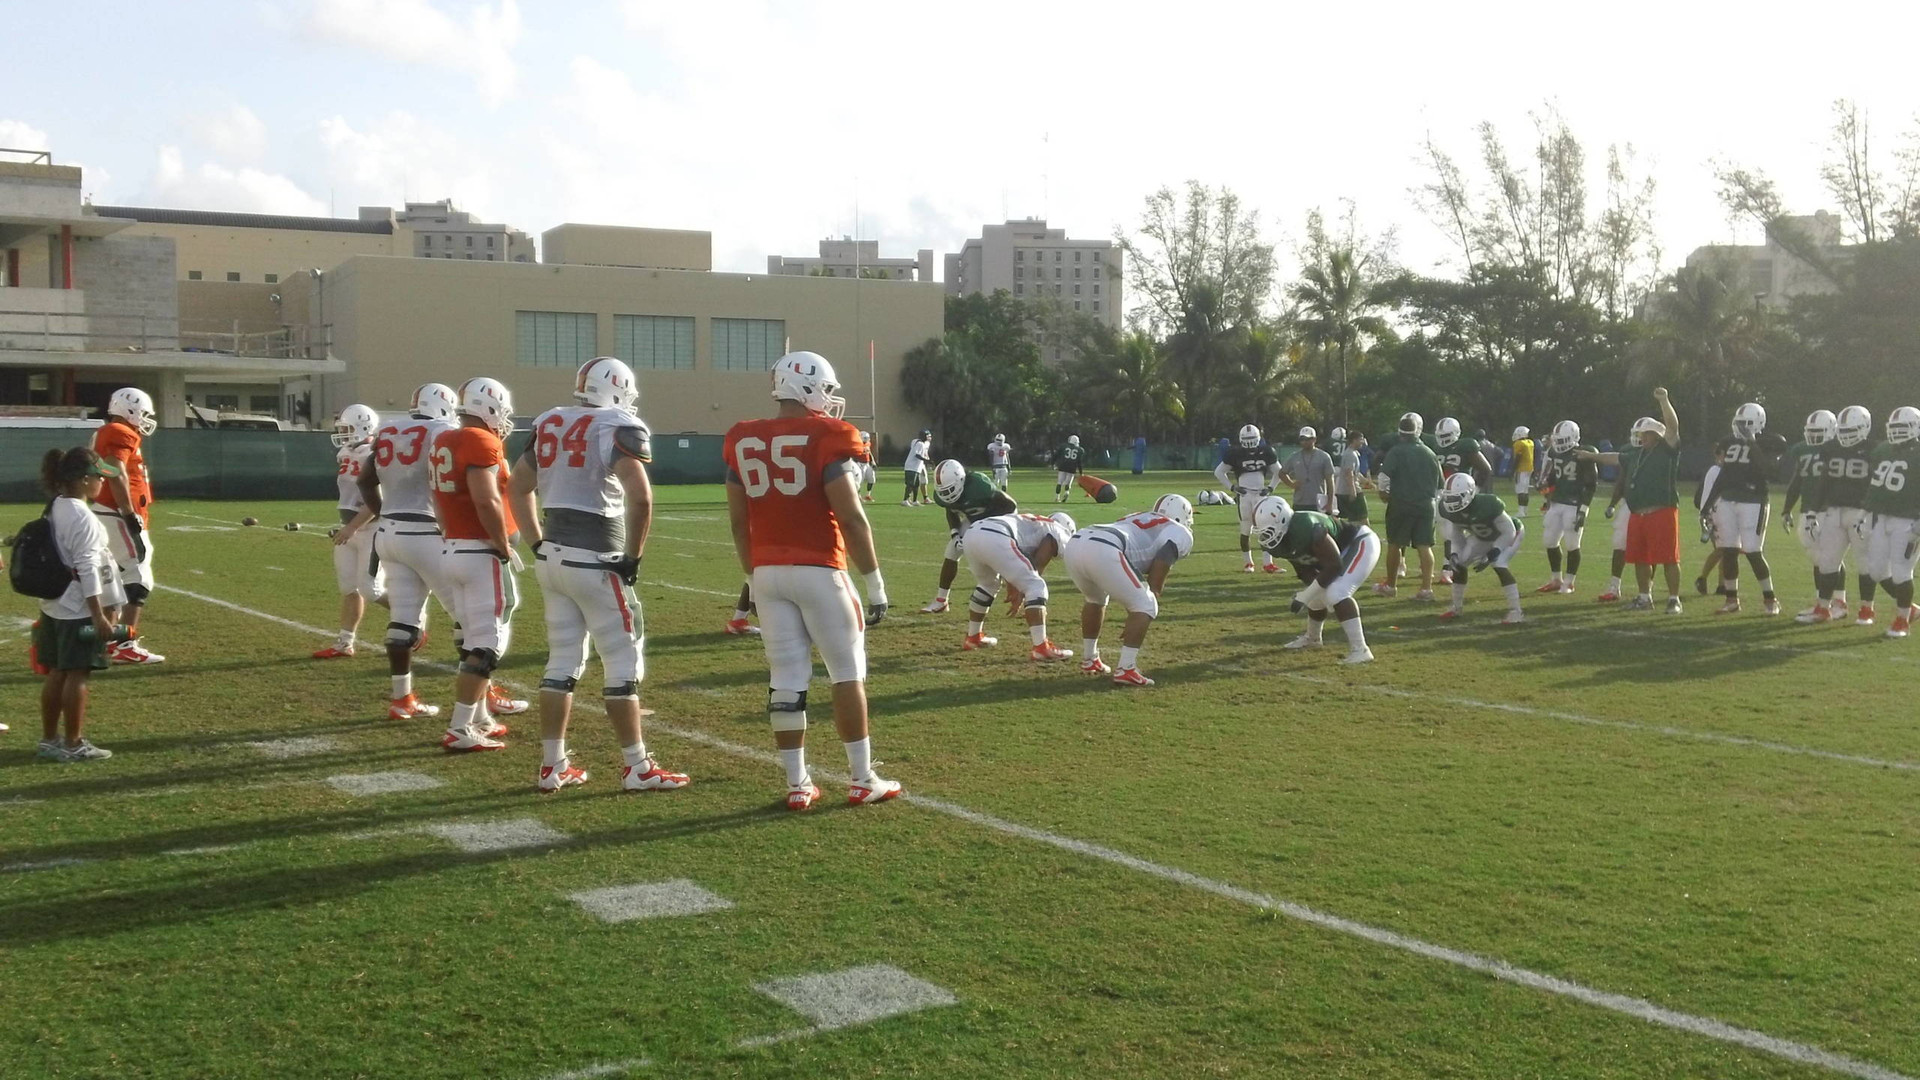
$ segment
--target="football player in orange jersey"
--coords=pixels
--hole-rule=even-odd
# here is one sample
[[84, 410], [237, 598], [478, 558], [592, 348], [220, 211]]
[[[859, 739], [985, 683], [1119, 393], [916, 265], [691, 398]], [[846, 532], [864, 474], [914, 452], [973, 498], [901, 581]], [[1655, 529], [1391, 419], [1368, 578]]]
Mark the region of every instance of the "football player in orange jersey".
[[109, 400], [106, 423], [96, 431], [93, 448], [98, 455], [118, 466], [122, 475], [108, 479], [92, 509], [107, 531], [127, 597], [126, 603], [108, 614], [109, 620], [126, 625], [128, 638], [108, 646], [108, 658], [115, 664], [155, 664], [166, 658], [146, 650], [139, 639], [139, 621], [153, 584], [151, 539], [145, 528], [152, 501], [148, 474], [142, 450], [144, 439], [157, 429], [153, 401], [146, 392], [129, 386], [116, 391]]
[[512, 546], [518, 534], [505, 494], [510, 478], [502, 440], [513, 428], [510, 391], [496, 380], [478, 377], [463, 384], [459, 391], [459, 426], [435, 435], [431, 461], [436, 514], [443, 533], [442, 572], [456, 620], [464, 630], [453, 710], [441, 747], [451, 752], [499, 750], [506, 745], [498, 739], [509, 731], [489, 714], [494, 701], [490, 676], [509, 646], [511, 618], [519, 600], [512, 564], [520, 562]]
[[[901, 790], [898, 782], [881, 778], [873, 771], [865, 687], [864, 629], [885, 617], [887, 599], [871, 532], [857, 491], [859, 432], [840, 418], [846, 406], [830, 363], [813, 352], [795, 352], [778, 359], [772, 370], [772, 396], [779, 404], [775, 418], [743, 421], [731, 427], [724, 439], [729, 515], [736, 552], [751, 581], [770, 669], [769, 716], [788, 780], [787, 806], [791, 810], [808, 810], [821, 795], [805, 764], [806, 696], [812, 673], [812, 650], [818, 648], [832, 684], [835, 724], [850, 763], [849, 802], [858, 805], [893, 799]], [[868, 604], [864, 620], [845, 567], [849, 557], [864, 579]]]

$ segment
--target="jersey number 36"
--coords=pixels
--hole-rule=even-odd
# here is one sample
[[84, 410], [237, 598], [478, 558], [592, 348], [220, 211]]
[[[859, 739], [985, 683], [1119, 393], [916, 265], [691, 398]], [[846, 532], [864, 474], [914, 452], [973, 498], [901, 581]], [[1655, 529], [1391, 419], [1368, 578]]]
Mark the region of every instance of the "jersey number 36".
[[783, 435], [772, 438], [771, 445], [756, 437], [742, 438], [735, 445], [735, 469], [749, 498], [761, 498], [771, 489], [788, 496], [798, 495], [807, 488], [806, 463], [793, 454], [806, 446], [811, 437], [804, 435]]

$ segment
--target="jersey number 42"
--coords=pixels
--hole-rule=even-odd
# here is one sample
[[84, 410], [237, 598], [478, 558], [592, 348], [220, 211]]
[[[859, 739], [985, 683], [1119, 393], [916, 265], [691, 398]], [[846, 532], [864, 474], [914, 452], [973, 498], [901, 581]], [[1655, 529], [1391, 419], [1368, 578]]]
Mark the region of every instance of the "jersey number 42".
[[810, 435], [783, 435], [772, 438], [771, 445], [757, 437], [741, 438], [735, 445], [735, 469], [749, 498], [758, 498], [767, 494], [770, 489], [788, 496], [798, 495], [807, 488], [807, 471], [805, 461], [794, 455], [809, 443]]

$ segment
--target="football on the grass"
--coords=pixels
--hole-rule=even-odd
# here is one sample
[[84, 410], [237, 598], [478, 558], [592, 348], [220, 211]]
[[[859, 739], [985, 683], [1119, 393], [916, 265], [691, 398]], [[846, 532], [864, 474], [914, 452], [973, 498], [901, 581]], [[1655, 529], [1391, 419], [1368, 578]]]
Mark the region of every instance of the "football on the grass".
[[259, 523], [257, 518], [251, 517], [246, 517], [241, 520], [241, 525], [249, 527], [257, 526]]
[[298, 522], [289, 522], [284, 526], [285, 530], [290, 532], [299, 531], [301, 527]]

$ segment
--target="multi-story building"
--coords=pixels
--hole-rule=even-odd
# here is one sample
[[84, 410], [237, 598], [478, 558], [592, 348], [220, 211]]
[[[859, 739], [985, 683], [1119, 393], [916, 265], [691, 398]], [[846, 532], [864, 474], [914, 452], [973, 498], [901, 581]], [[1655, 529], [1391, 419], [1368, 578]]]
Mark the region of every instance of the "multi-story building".
[[370, 217], [364, 207], [358, 220], [129, 206], [92, 205], [90, 211], [102, 217], [126, 221], [125, 235], [165, 237], [172, 242], [179, 280], [271, 285], [298, 269], [329, 269], [354, 254], [402, 255], [411, 252], [411, 232], [396, 225], [390, 212]]
[[768, 273], [782, 275], [798, 275], [928, 282], [934, 281], [932, 249], [920, 249], [915, 258], [881, 258], [877, 240], [857, 240], [843, 236], [840, 240], [824, 239], [819, 242], [819, 255], [815, 257], [768, 256]]
[[1054, 301], [1059, 310], [1085, 314], [1117, 329], [1122, 325], [1123, 269], [1120, 251], [1111, 239], [1090, 240], [1069, 238], [1063, 229], [1051, 228], [1042, 219], [1023, 219], [984, 227], [981, 237], [967, 240], [959, 253], [945, 255], [945, 287], [948, 294], [959, 295], [1005, 290], [1022, 299]]
[[[1739, 278], [1756, 305], [1773, 310], [1785, 310], [1795, 296], [1830, 294], [1834, 289], [1833, 281], [1770, 236], [1760, 245], [1707, 245], [1694, 249], [1684, 261], [1689, 269], [1714, 260], [1727, 263], [1739, 270]], [[1826, 210], [1809, 215], [1787, 217], [1785, 224], [1814, 245], [1828, 260], [1844, 260], [1850, 256], [1844, 241], [1841, 217]]]
[[475, 261], [533, 262], [535, 253], [533, 243], [527, 234], [503, 224], [481, 222], [474, 219], [472, 214], [456, 209], [450, 199], [424, 203], [408, 202], [403, 210], [396, 213], [385, 207], [360, 207], [360, 220], [389, 220], [412, 231], [412, 253], [421, 257]]

